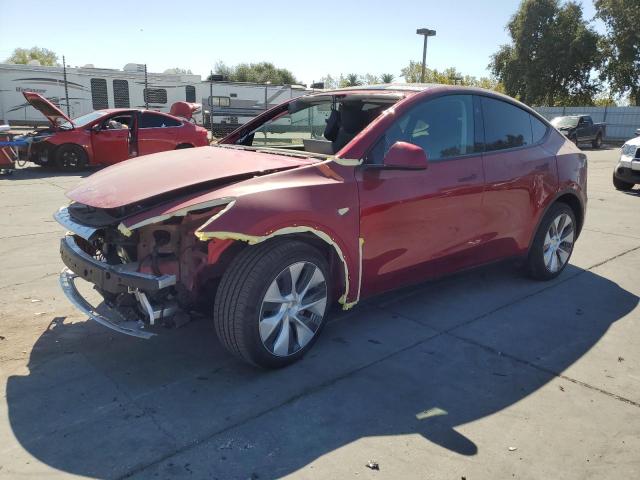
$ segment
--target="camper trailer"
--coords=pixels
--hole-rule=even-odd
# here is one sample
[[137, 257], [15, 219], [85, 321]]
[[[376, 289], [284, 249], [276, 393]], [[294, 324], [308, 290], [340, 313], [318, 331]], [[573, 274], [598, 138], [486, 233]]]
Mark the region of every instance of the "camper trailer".
[[199, 86], [200, 97], [203, 108], [203, 116], [202, 120], [209, 128], [209, 114], [213, 120], [213, 131], [215, 136], [223, 136], [267, 110], [290, 99], [309, 93], [306, 87], [298, 85], [279, 85], [214, 81], [212, 82], [202, 82]]
[[[9, 123], [13, 125], [29, 125], [34, 126], [46, 124], [46, 119], [24, 99], [22, 92], [27, 91], [40, 94], [62, 109], [69, 117], [74, 118], [96, 110], [111, 108], [147, 108], [168, 113], [172, 104], [179, 101], [196, 102], [196, 89], [202, 80], [199, 75], [166, 74], [148, 73], [146, 89], [144, 65], [138, 64], [128, 64], [121, 70], [114, 69], [96, 68], [91, 65], [66, 69], [66, 93], [63, 68], [59, 66], [0, 64], [0, 123]], [[68, 106], [66, 100], [68, 94]]]
[[129, 63], [122, 70], [99, 68], [91, 66], [67, 68], [66, 93], [63, 68], [59, 66], [0, 64], [0, 123], [35, 126], [46, 124], [46, 119], [24, 99], [22, 92], [27, 91], [41, 94], [73, 118], [98, 110], [110, 108], [147, 108], [168, 113], [171, 105], [176, 102], [202, 102], [202, 115], [194, 115], [194, 121], [211, 127], [209, 120], [213, 118], [213, 131], [216, 136], [222, 136], [271, 107], [309, 92], [304, 86], [272, 85], [218, 81], [202, 81], [200, 75], [147, 73], [147, 85], [145, 89], [145, 65]]

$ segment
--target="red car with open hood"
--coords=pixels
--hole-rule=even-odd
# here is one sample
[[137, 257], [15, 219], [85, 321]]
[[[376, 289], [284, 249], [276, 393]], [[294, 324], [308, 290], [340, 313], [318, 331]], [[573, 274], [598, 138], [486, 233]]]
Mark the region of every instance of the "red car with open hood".
[[[158, 325], [182, 325], [194, 308], [204, 308], [211, 316], [222, 344], [233, 354], [262, 367], [282, 367], [300, 358], [316, 341], [334, 302], [347, 309], [366, 297], [456, 271], [507, 258], [521, 259], [531, 277], [543, 280], [554, 278], [565, 269], [585, 219], [587, 157], [534, 110], [508, 97], [490, 91], [454, 86], [389, 85], [332, 91], [300, 97], [269, 110], [209, 148], [162, 153], [133, 160], [97, 172], [67, 193], [72, 202], [54, 216], [70, 232], [61, 241], [61, 257], [66, 266], [59, 279], [67, 297], [92, 319], [122, 333], [147, 338], [155, 334]], [[74, 283], [80, 278], [93, 284], [106, 300], [98, 310], [80, 295]]]
[[33, 142], [30, 150], [29, 159], [37, 164], [56, 167], [68, 170], [80, 169], [86, 166], [109, 165], [134, 157], [171, 150], [208, 145], [207, 131], [203, 128], [191, 123], [188, 118], [195, 105], [182, 102], [173, 111], [181, 112], [182, 117], [149, 110], [129, 109], [113, 109], [97, 110], [72, 120], [55, 105], [41, 95], [33, 92], [23, 92], [26, 100], [46, 117], [50, 124], [48, 129], [37, 131], [30, 135], [38, 137], [38, 142]]

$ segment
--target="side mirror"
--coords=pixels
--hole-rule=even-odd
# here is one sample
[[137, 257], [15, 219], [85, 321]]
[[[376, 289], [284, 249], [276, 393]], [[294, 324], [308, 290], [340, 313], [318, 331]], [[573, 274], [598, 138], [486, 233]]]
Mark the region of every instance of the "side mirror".
[[99, 123], [95, 123], [91, 128], [91, 130], [95, 133], [99, 133], [101, 130], [101, 124]]
[[399, 141], [394, 143], [387, 153], [384, 158], [384, 166], [386, 167], [402, 169], [419, 170], [427, 169], [428, 163], [426, 152], [420, 147], [410, 143]]

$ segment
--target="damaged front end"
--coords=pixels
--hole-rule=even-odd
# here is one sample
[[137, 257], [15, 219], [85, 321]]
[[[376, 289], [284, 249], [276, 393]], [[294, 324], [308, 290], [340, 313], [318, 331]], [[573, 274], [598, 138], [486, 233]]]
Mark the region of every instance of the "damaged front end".
[[[61, 208], [53, 217], [69, 231], [60, 244], [61, 258], [66, 267], [60, 274], [60, 285], [71, 302], [90, 318], [107, 327], [122, 333], [142, 338], [154, 336], [153, 329], [159, 326], [169, 327], [182, 325], [190, 320], [189, 313], [194, 305], [198, 291], [210, 277], [209, 250], [214, 246], [199, 240], [193, 232], [216, 210], [211, 208], [175, 216], [123, 233], [120, 221], [132, 214], [131, 208], [99, 209], [73, 202], [69, 207]], [[75, 284], [78, 278], [89, 282], [105, 301], [96, 307], [82, 295]]]

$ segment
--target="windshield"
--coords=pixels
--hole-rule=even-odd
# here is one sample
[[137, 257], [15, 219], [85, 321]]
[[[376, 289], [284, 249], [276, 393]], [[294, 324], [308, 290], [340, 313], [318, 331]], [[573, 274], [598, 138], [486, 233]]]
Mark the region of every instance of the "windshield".
[[[90, 113], [83, 115], [73, 119], [73, 124], [78, 127], [82, 127], [86, 125], [99, 118], [106, 113], [102, 111], [95, 111]], [[69, 129], [73, 127], [70, 122], [64, 121], [59, 125], [61, 128], [65, 128]]]
[[556, 117], [549, 122], [556, 128], [567, 127], [575, 127], [578, 123], [579, 117], [574, 117], [568, 116], [570, 117]]
[[302, 97], [289, 103], [287, 110], [267, 121], [244, 136], [237, 143], [241, 145], [257, 147], [295, 150], [331, 156], [343, 147], [385, 110], [398, 101], [400, 97], [388, 95], [349, 95], [343, 96], [323, 95], [321, 96]]

